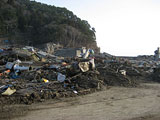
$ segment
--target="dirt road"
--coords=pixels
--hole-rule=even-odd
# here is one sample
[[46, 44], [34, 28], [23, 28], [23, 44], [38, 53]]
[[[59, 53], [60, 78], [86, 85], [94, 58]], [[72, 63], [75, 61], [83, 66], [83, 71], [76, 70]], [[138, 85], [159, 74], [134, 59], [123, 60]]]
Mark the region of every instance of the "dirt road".
[[113, 87], [107, 90], [87, 95], [74, 98], [69, 98], [57, 101], [48, 101], [47, 103], [31, 105], [33, 106], [30, 108], [30, 112], [25, 116], [17, 118], [12, 119], [15, 120], [160, 120], [160, 84], [155, 83], [149, 84], [144, 84], [137, 88], [135, 88]]

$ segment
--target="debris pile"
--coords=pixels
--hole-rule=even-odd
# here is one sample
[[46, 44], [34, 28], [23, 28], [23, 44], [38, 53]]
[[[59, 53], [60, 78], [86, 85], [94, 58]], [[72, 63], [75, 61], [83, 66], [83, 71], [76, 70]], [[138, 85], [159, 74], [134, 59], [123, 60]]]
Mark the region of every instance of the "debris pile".
[[0, 70], [0, 104], [12, 104], [21, 103], [30, 104], [34, 102], [40, 102], [46, 99], [52, 99], [62, 97], [75, 96], [90, 93], [104, 88], [104, 86], [115, 86], [136, 87], [138, 78], [142, 76], [141, 72], [135, 67], [125, 62], [117, 61], [113, 61], [113, 59], [106, 57], [101, 57], [95, 56], [93, 50], [87, 50], [79, 57], [65, 58], [60, 56], [56, 56], [28, 46], [21, 48], [15, 48], [4, 50], [0, 53], [0, 58], [1, 63]]
[[154, 70], [152, 74], [150, 76], [152, 80], [156, 82], [160, 82], [160, 68], [158, 67], [156, 68], [154, 68]]
[[[102, 79], [103, 80], [105, 84], [113, 86], [123, 86], [128, 87], [130, 86], [135, 87], [137, 84], [136, 80], [138, 80], [138, 77], [141, 76], [141, 75], [137, 69], [134, 70], [132, 66], [130, 64], [130, 66], [123, 63], [122, 65], [122, 63], [114, 62], [109, 62], [111, 63], [107, 63], [107, 65], [103, 67], [98, 67], [97, 69], [100, 73], [99, 79]], [[136, 79], [133, 78], [136, 77]]]

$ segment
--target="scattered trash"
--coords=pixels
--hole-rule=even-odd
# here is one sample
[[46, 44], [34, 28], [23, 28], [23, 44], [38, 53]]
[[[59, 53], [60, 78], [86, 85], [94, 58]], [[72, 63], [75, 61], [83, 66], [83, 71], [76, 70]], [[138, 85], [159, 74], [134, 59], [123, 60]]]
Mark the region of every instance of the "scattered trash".
[[88, 58], [89, 54], [90, 54], [89, 50], [87, 50], [83, 57], [84, 59]]
[[35, 54], [33, 54], [31, 55], [34, 61], [40, 61], [40, 58]]
[[2, 85], [1, 87], [0, 85], [0, 89], [4, 88], [5, 86], [6, 85]]
[[15, 69], [13, 70], [23, 70], [21, 71], [25, 70], [29, 70], [29, 67], [20, 66], [17, 64], [15, 64], [13, 68]]
[[42, 81], [46, 83], [47, 83], [49, 82], [50, 81], [44, 78], [42, 78]]
[[83, 56], [84, 60], [85, 59], [89, 57], [89, 55], [94, 55], [94, 50], [90, 49], [89, 48]]
[[2, 49], [0, 49], [0, 53], [1, 53], [5, 50]]
[[62, 66], [67, 66], [67, 63], [66, 62], [62, 62]]
[[3, 73], [0, 73], [0, 76], [3, 76]]
[[119, 71], [122, 75], [126, 76], [126, 71], [124, 70], [119, 70]]
[[21, 61], [19, 59], [14, 62], [15, 64], [19, 64], [23, 62]]
[[12, 71], [9, 70], [4, 71], [5, 74], [8, 74]]
[[[153, 74], [151, 78], [155, 77], [155, 79], [159, 78], [160, 71], [157, 67], [160, 63], [152, 61], [151, 62], [145, 61], [141, 61], [142, 65], [143, 66], [139, 67], [140, 60], [128, 60], [119, 59], [118, 57], [112, 56], [106, 53], [104, 54], [95, 54], [93, 50], [84, 48], [78, 49], [69, 49], [66, 53], [65, 49], [59, 52], [59, 56], [56, 56], [56, 54], [49, 54], [48, 52], [40, 50], [37, 48], [28, 46], [19, 48], [20, 47], [12, 48], [8, 53], [5, 49], [1, 54], [0, 59], [0, 94], [2, 95], [0, 98], [0, 103], [8, 104], [17, 103], [22, 103], [29, 104], [34, 102], [43, 100], [48, 99], [52, 99], [60, 97], [71, 96], [74, 94], [80, 95], [77, 93], [83, 94], [90, 93], [97, 90], [102, 90], [106, 86], [118, 86], [133, 87], [137, 86], [139, 79], [147, 79], [148, 75]], [[4, 95], [8, 96], [6, 100]], [[63, 56], [60, 55], [62, 52]], [[57, 51], [52, 51], [53, 53]], [[68, 51], [72, 52], [70, 53]]]
[[16, 92], [16, 89], [11, 89], [9, 86], [9, 89], [8, 87], [6, 91], [1, 94], [3, 95], [8, 95], [9, 96]]
[[6, 67], [8, 69], [12, 69], [12, 68], [14, 65], [15, 64], [11, 62], [7, 62]]
[[78, 93], [76, 90], [72, 91], [76, 94]]
[[15, 79], [20, 78], [19, 73], [20, 75], [20, 71], [14, 71], [16, 72], [11, 72], [10, 74], [10, 78]]
[[66, 76], [60, 73], [58, 73], [57, 80], [60, 82], [64, 82], [64, 81], [66, 78]]
[[93, 57], [89, 62], [91, 63], [91, 67], [93, 71], [95, 68], [95, 64], [94, 59]]
[[87, 72], [89, 69], [89, 64], [91, 63], [87, 62], [80, 62], [78, 65], [82, 72]]
[[49, 68], [52, 69], [57, 69], [61, 67], [58, 65], [50, 65]]

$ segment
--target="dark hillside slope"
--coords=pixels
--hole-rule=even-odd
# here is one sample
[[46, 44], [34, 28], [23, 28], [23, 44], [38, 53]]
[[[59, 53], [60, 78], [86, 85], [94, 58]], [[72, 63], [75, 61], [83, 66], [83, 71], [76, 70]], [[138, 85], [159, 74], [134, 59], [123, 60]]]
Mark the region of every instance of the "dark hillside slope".
[[62, 8], [48, 5], [28, 0], [1, 0], [0, 5], [0, 38], [7, 37], [11, 43], [30, 45], [41, 45], [41, 44], [50, 42], [62, 44], [65, 47], [79, 47], [84, 46], [93, 48], [98, 49], [97, 46], [96, 42], [95, 29], [91, 27], [89, 23], [86, 21], [79, 18], [70, 11], [65, 8]]

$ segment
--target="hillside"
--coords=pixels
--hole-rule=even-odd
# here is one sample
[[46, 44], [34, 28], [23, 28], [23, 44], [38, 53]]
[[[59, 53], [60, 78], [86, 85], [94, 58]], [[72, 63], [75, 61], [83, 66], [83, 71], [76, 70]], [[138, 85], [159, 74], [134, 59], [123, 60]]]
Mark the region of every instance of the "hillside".
[[96, 29], [92, 28], [88, 22], [79, 18], [70, 11], [65, 8], [62, 8], [44, 4], [33, 1], [27, 0], [1, 0], [0, 5], [0, 37], [2, 38], [7, 37], [10, 43], [15, 44], [31, 45], [35, 46], [36, 45], [40, 45], [45, 43], [52, 42], [57, 44], [61, 44], [65, 47], [79, 47], [84, 46], [96, 49], [98, 49], [96, 41], [95, 30]]

